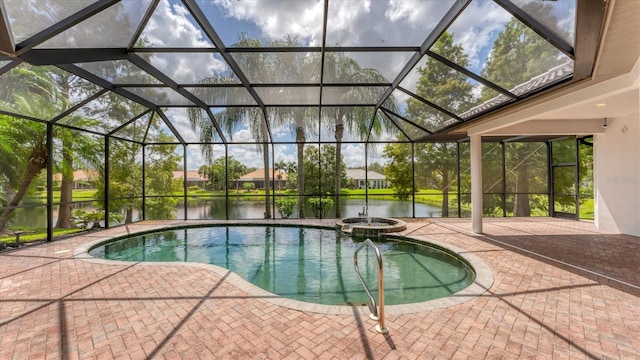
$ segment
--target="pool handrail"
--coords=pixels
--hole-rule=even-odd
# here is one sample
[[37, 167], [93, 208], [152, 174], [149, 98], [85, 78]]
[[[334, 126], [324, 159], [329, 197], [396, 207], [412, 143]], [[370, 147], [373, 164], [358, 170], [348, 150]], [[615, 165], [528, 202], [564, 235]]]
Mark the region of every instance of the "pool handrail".
[[[384, 316], [384, 287], [383, 266], [381, 253], [378, 247], [368, 238], [354, 251], [354, 266], [356, 275], [360, 281], [364, 288], [366, 293], [371, 303], [367, 305], [371, 311], [370, 318], [379, 321], [375, 328], [378, 333], [388, 333], [388, 329], [385, 327]], [[359, 251], [367, 245], [371, 246], [373, 248], [377, 258], [378, 264], [378, 287], [379, 307], [376, 306], [376, 302], [360, 273], [358, 265], [358, 258], [357, 256]]]

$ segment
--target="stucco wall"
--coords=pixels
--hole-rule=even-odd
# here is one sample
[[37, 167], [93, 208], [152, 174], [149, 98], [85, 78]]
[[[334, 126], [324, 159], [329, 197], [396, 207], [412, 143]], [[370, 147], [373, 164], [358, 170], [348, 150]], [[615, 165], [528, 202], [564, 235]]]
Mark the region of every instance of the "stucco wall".
[[[607, 120], [608, 126], [604, 134], [595, 134], [594, 140], [595, 223], [598, 228], [603, 231], [640, 236], [640, 108], [639, 111], [631, 115]], [[640, 96], [640, 92], [636, 91], [636, 96]]]

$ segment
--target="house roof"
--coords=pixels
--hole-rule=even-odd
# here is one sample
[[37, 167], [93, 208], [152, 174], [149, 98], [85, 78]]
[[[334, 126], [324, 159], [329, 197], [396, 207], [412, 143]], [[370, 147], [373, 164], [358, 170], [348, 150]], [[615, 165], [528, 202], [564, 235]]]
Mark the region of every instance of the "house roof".
[[[264, 180], [264, 168], [260, 168], [262, 169], [259, 169], [244, 175], [238, 180], [242, 181], [260, 181]], [[282, 178], [277, 180], [286, 180], [287, 178], [287, 174], [279, 170], [276, 170], [276, 176], [280, 176]], [[269, 168], [269, 179], [272, 180], [273, 178], [273, 169]]]
[[[197, 170], [187, 170], [187, 181], [206, 181], [208, 177], [200, 175]], [[173, 179], [182, 179], [184, 176], [184, 171], [173, 171]]]
[[[74, 181], [92, 181], [97, 179], [99, 175], [98, 175], [97, 171], [93, 170], [86, 170], [80, 169], [82, 170], [77, 170], [73, 171], [73, 177]], [[55, 173], [53, 176], [53, 180], [56, 181], [61, 181], [62, 179], [62, 173]]]
[[374, 171], [368, 171], [367, 170], [366, 175], [364, 170], [360, 169], [348, 169], [347, 168], [346, 173], [347, 178], [349, 178], [357, 180], [362, 180], [366, 179], [371, 180], [386, 180], [386, 177], [383, 175]]

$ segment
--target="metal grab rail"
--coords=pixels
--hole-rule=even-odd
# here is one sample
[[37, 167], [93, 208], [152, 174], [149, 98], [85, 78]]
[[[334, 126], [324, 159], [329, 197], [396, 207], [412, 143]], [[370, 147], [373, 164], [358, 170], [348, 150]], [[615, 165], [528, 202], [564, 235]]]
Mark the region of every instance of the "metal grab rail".
[[[379, 248], [368, 238], [354, 251], [354, 266], [356, 275], [365, 289], [365, 291], [368, 296], [371, 303], [368, 305], [371, 312], [370, 318], [379, 321], [375, 328], [378, 333], [388, 333], [388, 329], [385, 327], [384, 316], [384, 287], [383, 268], [382, 257]], [[357, 257], [358, 253], [365, 245], [369, 245], [374, 249], [378, 263], [378, 286], [379, 308], [376, 306], [376, 302], [360, 273], [358, 265], [358, 259]]]

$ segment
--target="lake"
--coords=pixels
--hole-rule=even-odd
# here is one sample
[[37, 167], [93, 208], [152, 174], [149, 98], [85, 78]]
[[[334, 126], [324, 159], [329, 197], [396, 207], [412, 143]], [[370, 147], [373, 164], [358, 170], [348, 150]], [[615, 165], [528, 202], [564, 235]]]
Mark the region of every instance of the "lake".
[[[189, 198], [187, 209], [187, 219], [191, 220], [202, 219], [226, 219], [225, 204], [225, 199], [221, 198], [195, 199]], [[380, 199], [369, 199], [368, 204], [369, 215], [373, 217], [412, 217], [412, 202], [404, 201]], [[252, 200], [245, 197], [237, 198], [229, 197], [229, 219], [264, 219], [264, 201]], [[46, 205], [29, 208], [23, 208], [15, 210], [11, 221], [11, 226], [46, 227]], [[365, 199], [356, 199], [342, 198], [341, 203], [342, 217], [357, 217], [362, 212], [365, 205]], [[427, 204], [415, 203], [415, 217], [421, 218], [426, 217], [441, 217], [441, 209]], [[176, 219], [184, 219], [184, 206], [181, 200], [173, 212]], [[75, 208], [87, 211], [95, 210], [91, 202], [75, 204]], [[307, 218], [314, 218], [311, 210], [308, 206], [305, 210]], [[54, 225], [57, 220], [57, 205], [53, 213]], [[139, 220], [139, 212], [134, 210], [134, 221]], [[297, 218], [297, 206], [290, 218]], [[276, 208], [274, 218], [281, 218]], [[333, 210], [328, 214], [329, 218], [335, 217]]]

